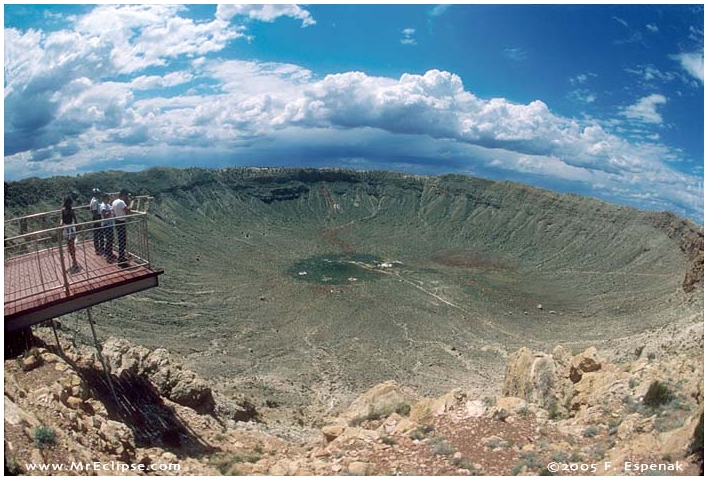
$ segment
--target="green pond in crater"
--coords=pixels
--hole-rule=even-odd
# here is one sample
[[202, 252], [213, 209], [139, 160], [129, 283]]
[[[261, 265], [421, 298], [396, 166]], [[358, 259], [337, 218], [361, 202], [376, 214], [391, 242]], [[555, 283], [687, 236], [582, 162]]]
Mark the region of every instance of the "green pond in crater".
[[326, 254], [318, 255], [295, 262], [289, 270], [291, 276], [298, 280], [316, 284], [331, 285], [344, 285], [362, 281], [373, 280], [385, 275], [372, 269], [385, 261], [381, 258], [371, 254]]

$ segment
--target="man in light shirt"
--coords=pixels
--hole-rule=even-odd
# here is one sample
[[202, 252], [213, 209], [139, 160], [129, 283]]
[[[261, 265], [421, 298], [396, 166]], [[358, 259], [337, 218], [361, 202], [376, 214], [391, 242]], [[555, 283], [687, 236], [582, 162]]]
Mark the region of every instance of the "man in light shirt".
[[126, 256], [126, 216], [130, 214], [131, 210], [129, 208], [129, 199], [130, 195], [127, 189], [122, 189], [119, 193], [119, 197], [112, 202], [112, 210], [114, 214], [114, 220], [117, 233], [118, 259], [119, 266], [124, 268], [129, 266]]

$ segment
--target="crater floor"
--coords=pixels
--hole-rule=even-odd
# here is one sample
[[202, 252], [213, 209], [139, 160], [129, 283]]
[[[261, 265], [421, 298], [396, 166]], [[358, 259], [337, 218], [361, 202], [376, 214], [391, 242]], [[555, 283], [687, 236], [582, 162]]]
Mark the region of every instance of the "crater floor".
[[[243, 393], [284, 413], [286, 418], [308, 421], [340, 407], [353, 396], [379, 382], [391, 379], [414, 387], [422, 394], [440, 394], [454, 387], [481, 388], [485, 394], [498, 394], [506, 355], [521, 346], [550, 351], [557, 343], [578, 350], [590, 345], [606, 348], [611, 341], [702, 313], [702, 301], [683, 291], [683, 280], [690, 263], [677, 238], [653, 222], [656, 215], [571, 195], [560, 195], [512, 183], [453, 176], [419, 177], [388, 173], [302, 170], [158, 170], [126, 175], [132, 192], [155, 195], [149, 223], [153, 263], [165, 269], [159, 288], [99, 306], [95, 312], [101, 333], [129, 338], [148, 347], [162, 346], [187, 358], [197, 372], [219, 383], [223, 392]], [[65, 321], [69, 330], [84, 323], [70, 316]], [[678, 230], [698, 231], [694, 224], [683, 221]]]

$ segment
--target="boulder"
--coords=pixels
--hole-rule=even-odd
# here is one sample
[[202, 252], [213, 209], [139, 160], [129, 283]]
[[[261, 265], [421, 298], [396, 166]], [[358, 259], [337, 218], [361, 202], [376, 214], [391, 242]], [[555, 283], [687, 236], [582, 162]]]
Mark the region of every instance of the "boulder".
[[480, 417], [486, 413], [487, 407], [485, 403], [481, 400], [474, 400], [466, 402], [465, 407], [466, 412], [469, 417]]
[[502, 393], [505, 396], [514, 396], [524, 398], [531, 393], [533, 387], [530, 376], [534, 358], [532, 351], [529, 348], [523, 347], [508, 358]]
[[432, 421], [434, 417], [433, 405], [435, 404], [435, 400], [431, 398], [425, 398], [413, 404], [410, 411], [409, 419], [420, 424], [426, 424]]
[[239, 396], [231, 399], [220, 393], [215, 393], [213, 397], [215, 404], [214, 408], [216, 415], [225, 419], [238, 422], [246, 422], [257, 419], [258, 415], [258, 411], [254, 405], [242, 396]]
[[406, 418], [398, 414], [393, 413], [383, 422], [377, 430], [380, 434], [385, 435], [392, 435], [400, 425]]
[[9, 399], [6, 394], [4, 397], [4, 422], [13, 425], [21, 425], [32, 428], [39, 427], [41, 424], [37, 417], [19, 407], [16, 403]]
[[23, 371], [28, 372], [33, 370], [37, 368], [43, 364], [43, 359], [32, 354], [21, 360], [21, 367]]
[[66, 406], [72, 409], [79, 410], [83, 409], [84, 405], [84, 401], [80, 398], [74, 396], [71, 396], [67, 397], [66, 402], [65, 401]]
[[368, 476], [370, 469], [370, 464], [365, 462], [356, 461], [349, 464], [348, 467], [348, 474], [355, 476]]
[[269, 468], [269, 475], [274, 476], [291, 476], [295, 475], [298, 470], [300, 466], [297, 462], [292, 461], [288, 459], [281, 459]]
[[621, 407], [625, 398], [631, 394], [631, 390], [629, 386], [629, 374], [618, 370], [614, 367], [610, 367], [610, 371], [601, 371], [584, 373], [579, 381], [572, 386], [573, 394], [570, 403], [570, 409], [574, 412], [579, 412], [581, 408], [593, 407], [597, 407], [601, 408], [605, 411], [613, 410], [614, 411]]
[[583, 374], [597, 371], [602, 368], [602, 363], [598, 356], [596, 348], [592, 347], [589, 347], [582, 353], [573, 357], [571, 361], [570, 375], [569, 376], [573, 383], [578, 383], [581, 379]]
[[435, 399], [429, 398], [422, 399], [411, 406], [409, 417], [412, 421], [422, 424], [426, 424], [432, 421], [435, 416], [442, 415], [452, 410], [466, 400], [466, 394], [460, 389], [454, 389]]
[[563, 372], [560, 366], [553, 356], [545, 353], [533, 353], [527, 348], [521, 348], [509, 358], [505, 374], [502, 395], [506, 397], [516, 397], [545, 408], [555, 402], [562, 402], [564, 393], [564, 382], [561, 376]]
[[597, 371], [601, 369], [602, 363], [599, 358], [595, 347], [588, 347], [581, 355], [581, 360], [579, 364], [580, 369], [585, 373]]
[[466, 399], [466, 394], [459, 388], [457, 388], [448, 392], [435, 400], [432, 406], [432, 409], [435, 415], [441, 415], [450, 411]]
[[380, 384], [373, 387], [355, 400], [341, 416], [349, 422], [358, 423], [367, 419], [385, 417], [395, 412], [403, 414], [407, 414], [410, 410], [411, 405], [415, 400], [412, 396], [408, 394], [394, 381], [388, 381]]
[[53, 353], [48, 352], [44, 352], [40, 354], [40, 356], [44, 363], [49, 363], [47, 364], [56, 363], [64, 363], [62, 359], [57, 355]]
[[572, 353], [562, 346], [558, 345], [552, 350], [552, 356], [556, 365], [558, 371], [561, 378], [569, 378], [569, 370], [572, 357]]
[[344, 432], [345, 428], [344, 426], [336, 425], [329, 425], [331, 426], [326, 426], [322, 428], [322, 432], [327, 444], [334, 440]]
[[111, 420], [104, 420], [101, 424], [98, 433], [103, 442], [103, 450], [120, 456], [125, 460], [129, 458], [135, 447], [131, 430], [123, 423]]
[[409, 419], [402, 419], [397, 424], [392, 432], [393, 435], [408, 435], [412, 433], [419, 425], [413, 421]]
[[338, 451], [343, 450], [346, 445], [352, 441], [374, 442], [379, 439], [380, 435], [377, 431], [365, 429], [361, 427], [347, 427], [342, 433], [327, 445], [328, 448], [334, 451]]
[[189, 407], [195, 410], [199, 413], [208, 413], [212, 412], [215, 406], [212, 391], [207, 382], [202, 379], [197, 377], [195, 373], [187, 371], [181, 371], [178, 376], [175, 384], [170, 388], [167, 398], [181, 405]]

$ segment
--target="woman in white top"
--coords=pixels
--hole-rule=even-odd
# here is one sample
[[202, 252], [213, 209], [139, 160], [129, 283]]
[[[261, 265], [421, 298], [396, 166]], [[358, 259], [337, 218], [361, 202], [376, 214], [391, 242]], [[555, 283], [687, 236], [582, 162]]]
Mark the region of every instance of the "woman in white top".
[[71, 272], [79, 269], [76, 258], [75, 251], [76, 228], [73, 224], [77, 224], [77, 220], [75, 212], [72, 206], [73, 202], [71, 197], [67, 196], [63, 202], [62, 213], [60, 221], [60, 225], [64, 227], [62, 232], [63, 236], [67, 243], [68, 250], [71, 260], [71, 265], [69, 269]]

